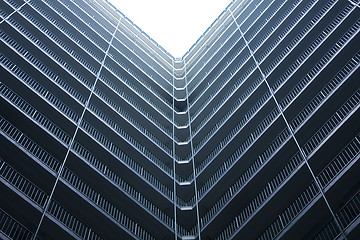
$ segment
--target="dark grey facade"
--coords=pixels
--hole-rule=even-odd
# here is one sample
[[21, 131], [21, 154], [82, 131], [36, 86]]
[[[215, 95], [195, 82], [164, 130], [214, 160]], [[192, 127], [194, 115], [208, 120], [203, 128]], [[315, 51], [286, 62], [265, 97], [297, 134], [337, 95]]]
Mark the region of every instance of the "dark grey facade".
[[233, 1], [181, 59], [174, 58], [105, 0], [0, 0], [1, 77], [0, 84], [0, 238], [7, 239], [289, 239], [359, 239], [360, 205], [360, 69], [360, 6], [357, 0], [312, 0], [308, 1], [264, 0]]

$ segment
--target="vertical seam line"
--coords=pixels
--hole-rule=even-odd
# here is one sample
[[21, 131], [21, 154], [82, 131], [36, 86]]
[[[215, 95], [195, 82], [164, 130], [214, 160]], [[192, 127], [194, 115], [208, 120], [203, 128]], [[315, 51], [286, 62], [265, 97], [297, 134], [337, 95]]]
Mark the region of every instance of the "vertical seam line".
[[244, 35], [231, 10], [229, 9], [228, 9], [230, 13], [232, 16], [233, 20], [237, 27], [240, 33], [240, 34], [244, 41], [260, 73], [269, 90], [274, 101], [287, 127], [290, 132], [292, 137], [295, 142], [304, 161], [308, 169], [324, 200], [329, 210], [344, 238], [345, 239], [347, 239], [345, 233], [344, 233], [342, 228], [330, 206], [330, 205], [326, 198], [322, 188], [310, 166], [308, 162], [308, 159], [303, 150], [300, 146], [295, 136], [293, 131], [290, 126], [284, 114], [283, 110], [276, 99], [275, 95], [268, 82], [265, 75], [262, 71], [258, 62], [255, 57], [253, 52], [250, 47], [247, 40], [246, 40]]
[[[197, 224], [198, 234], [199, 240], [201, 240], [201, 236], [200, 221], [199, 211], [198, 200], [198, 195], [196, 178], [195, 167], [194, 151], [193, 146], [192, 133], [191, 129], [190, 116], [190, 108], [187, 112], [189, 124], [188, 126], [189, 128], [190, 143], [191, 153], [192, 164], [193, 172], [193, 176], [195, 195], [195, 202], [196, 208]], [[188, 107], [189, 105], [188, 87], [187, 78], [187, 69], [186, 64], [184, 64], [185, 66], [185, 80], [186, 88], [185, 86], [186, 96], [186, 101]], [[184, 59], [184, 63], [187, 63], [185, 61]]]
[[104, 65], [107, 56], [112, 44], [112, 42], [118, 29], [118, 27], [121, 21], [122, 17], [121, 15], [119, 19], [119, 20], [110, 40], [107, 50], [101, 63], [100, 68], [96, 76], [96, 78], [92, 87], [87, 101], [85, 104], [84, 108], [80, 117], [77, 123], [75, 131], [71, 140], [68, 146], [66, 154], [58, 172], [57, 171], [57, 176], [51, 192], [43, 209], [43, 212], [38, 225], [35, 233], [33, 237], [33, 240], [35, 240], [37, 236], [39, 231], [45, 215], [49, 207], [51, 201], [53, 197], [57, 184], [58, 183], [60, 178], [66, 162], [74, 143], [75, 139], [76, 136], [84, 117], [86, 111], [90, 103], [91, 98], [95, 89], [96, 83], [97, 83]]
[[16, 9], [2, 20], [0, 21], [0, 25], [1, 24], [6, 21], [14, 14], [18, 12], [22, 8], [30, 2], [30, 0], [28, 0], [24, 2], [21, 6]]

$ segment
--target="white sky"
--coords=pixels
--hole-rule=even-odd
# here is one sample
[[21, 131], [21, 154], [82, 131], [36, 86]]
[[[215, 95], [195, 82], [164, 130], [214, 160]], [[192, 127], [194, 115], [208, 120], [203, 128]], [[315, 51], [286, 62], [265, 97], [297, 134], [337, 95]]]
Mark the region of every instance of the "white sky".
[[134, 23], [139, 27], [166, 50], [175, 57], [182, 57], [220, 14], [227, 7], [231, 0], [108, 0]]

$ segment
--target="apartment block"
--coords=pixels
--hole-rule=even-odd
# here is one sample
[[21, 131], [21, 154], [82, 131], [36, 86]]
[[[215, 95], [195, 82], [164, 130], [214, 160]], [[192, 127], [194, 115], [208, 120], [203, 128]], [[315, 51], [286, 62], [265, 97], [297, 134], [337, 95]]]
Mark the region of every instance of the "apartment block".
[[175, 58], [106, 0], [2, 0], [0, 4], [0, 142], [0, 238], [5, 239], [278, 239], [360, 239], [360, 113], [360, 0], [234, 0], [221, 14], [182, 58]]

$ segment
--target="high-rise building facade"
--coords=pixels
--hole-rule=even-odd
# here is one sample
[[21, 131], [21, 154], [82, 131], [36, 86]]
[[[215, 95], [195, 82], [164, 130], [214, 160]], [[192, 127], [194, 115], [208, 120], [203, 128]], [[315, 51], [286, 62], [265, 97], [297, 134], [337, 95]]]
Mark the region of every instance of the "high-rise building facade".
[[105, 0], [2, 0], [0, 4], [1, 71], [0, 90], [0, 136], [0, 238], [7, 239], [344, 239], [360, 239], [360, 204], [360, 69], [360, 6], [358, 0], [253, 0], [233, 1], [182, 58], [174, 58]]

